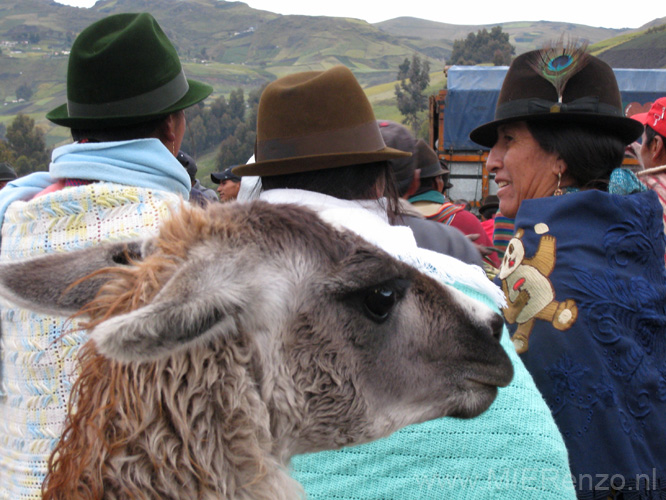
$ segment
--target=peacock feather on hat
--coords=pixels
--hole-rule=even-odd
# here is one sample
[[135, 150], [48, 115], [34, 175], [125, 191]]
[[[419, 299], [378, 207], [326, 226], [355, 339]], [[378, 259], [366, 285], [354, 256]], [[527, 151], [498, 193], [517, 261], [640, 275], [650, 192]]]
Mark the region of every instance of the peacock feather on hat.
[[569, 40], [565, 46], [562, 36], [557, 43], [546, 47], [534, 53], [534, 58], [529, 61], [529, 65], [541, 76], [549, 82], [555, 87], [558, 98], [558, 103], [563, 103], [562, 98], [565, 87], [568, 81], [576, 74], [588, 64], [589, 60], [587, 49], [588, 43], [586, 42], [579, 44], [577, 40]]

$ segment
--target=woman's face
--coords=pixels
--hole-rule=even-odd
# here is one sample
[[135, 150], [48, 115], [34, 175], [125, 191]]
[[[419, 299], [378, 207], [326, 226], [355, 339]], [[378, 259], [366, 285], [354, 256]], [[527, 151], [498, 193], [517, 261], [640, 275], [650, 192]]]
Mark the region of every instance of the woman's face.
[[486, 165], [489, 172], [495, 174], [495, 181], [498, 186], [499, 208], [502, 215], [509, 217], [515, 217], [522, 200], [552, 196], [557, 187], [558, 181], [558, 172], [564, 173], [566, 166], [557, 154], [547, 152], [542, 149], [529, 131], [525, 122], [516, 122], [498, 127], [498, 139], [489, 154]]

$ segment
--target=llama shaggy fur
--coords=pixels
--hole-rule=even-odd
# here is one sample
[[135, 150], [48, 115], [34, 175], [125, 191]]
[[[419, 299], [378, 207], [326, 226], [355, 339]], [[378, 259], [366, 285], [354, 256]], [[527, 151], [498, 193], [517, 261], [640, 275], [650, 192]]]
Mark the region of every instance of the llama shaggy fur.
[[[185, 207], [163, 226], [158, 238], [129, 244], [114, 244], [0, 267], [0, 294], [26, 307], [87, 317], [92, 340], [81, 349], [79, 378], [74, 386], [66, 429], [50, 461], [50, 471], [44, 484], [44, 499], [294, 499], [304, 494], [287, 473], [289, 459], [292, 455], [375, 440], [409, 424], [447, 415], [471, 418], [485, 410], [512, 375], [511, 363], [498, 342], [502, 319], [496, 314], [407, 266], [350, 232], [333, 229], [312, 212], [296, 206], [255, 203], [215, 205], [205, 210]], [[33, 284], [27, 291], [22, 286], [27, 279]]]

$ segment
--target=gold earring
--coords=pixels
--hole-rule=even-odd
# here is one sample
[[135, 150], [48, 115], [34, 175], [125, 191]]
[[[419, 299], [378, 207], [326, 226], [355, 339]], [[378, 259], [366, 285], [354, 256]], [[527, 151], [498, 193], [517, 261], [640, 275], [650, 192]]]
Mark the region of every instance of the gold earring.
[[175, 142], [173, 142], [172, 145], [172, 152], [175, 158], [176, 156], [177, 158], [177, 155], [175, 151]]
[[561, 172], [558, 172], [558, 178], [557, 187], [553, 194], [553, 196], [560, 196], [564, 194], [564, 190], [560, 187], [561, 181]]

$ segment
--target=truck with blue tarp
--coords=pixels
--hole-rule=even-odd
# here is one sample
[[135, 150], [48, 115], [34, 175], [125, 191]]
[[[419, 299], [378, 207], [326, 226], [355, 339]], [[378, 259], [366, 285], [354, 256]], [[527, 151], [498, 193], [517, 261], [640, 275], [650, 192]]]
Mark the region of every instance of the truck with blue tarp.
[[[450, 171], [450, 181], [453, 185], [446, 194], [453, 200], [465, 200], [477, 208], [481, 199], [496, 192], [497, 188], [485, 167], [488, 149], [471, 141], [468, 134], [476, 127], [493, 120], [497, 98], [508, 67], [460, 66], [450, 66], [447, 71], [447, 88], [430, 97], [430, 144], [447, 164]], [[666, 96], [666, 69], [614, 69], [623, 102], [626, 116], [647, 111], [655, 99]], [[636, 164], [636, 159], [626, 158], [625, 163], [629, 165]]]

